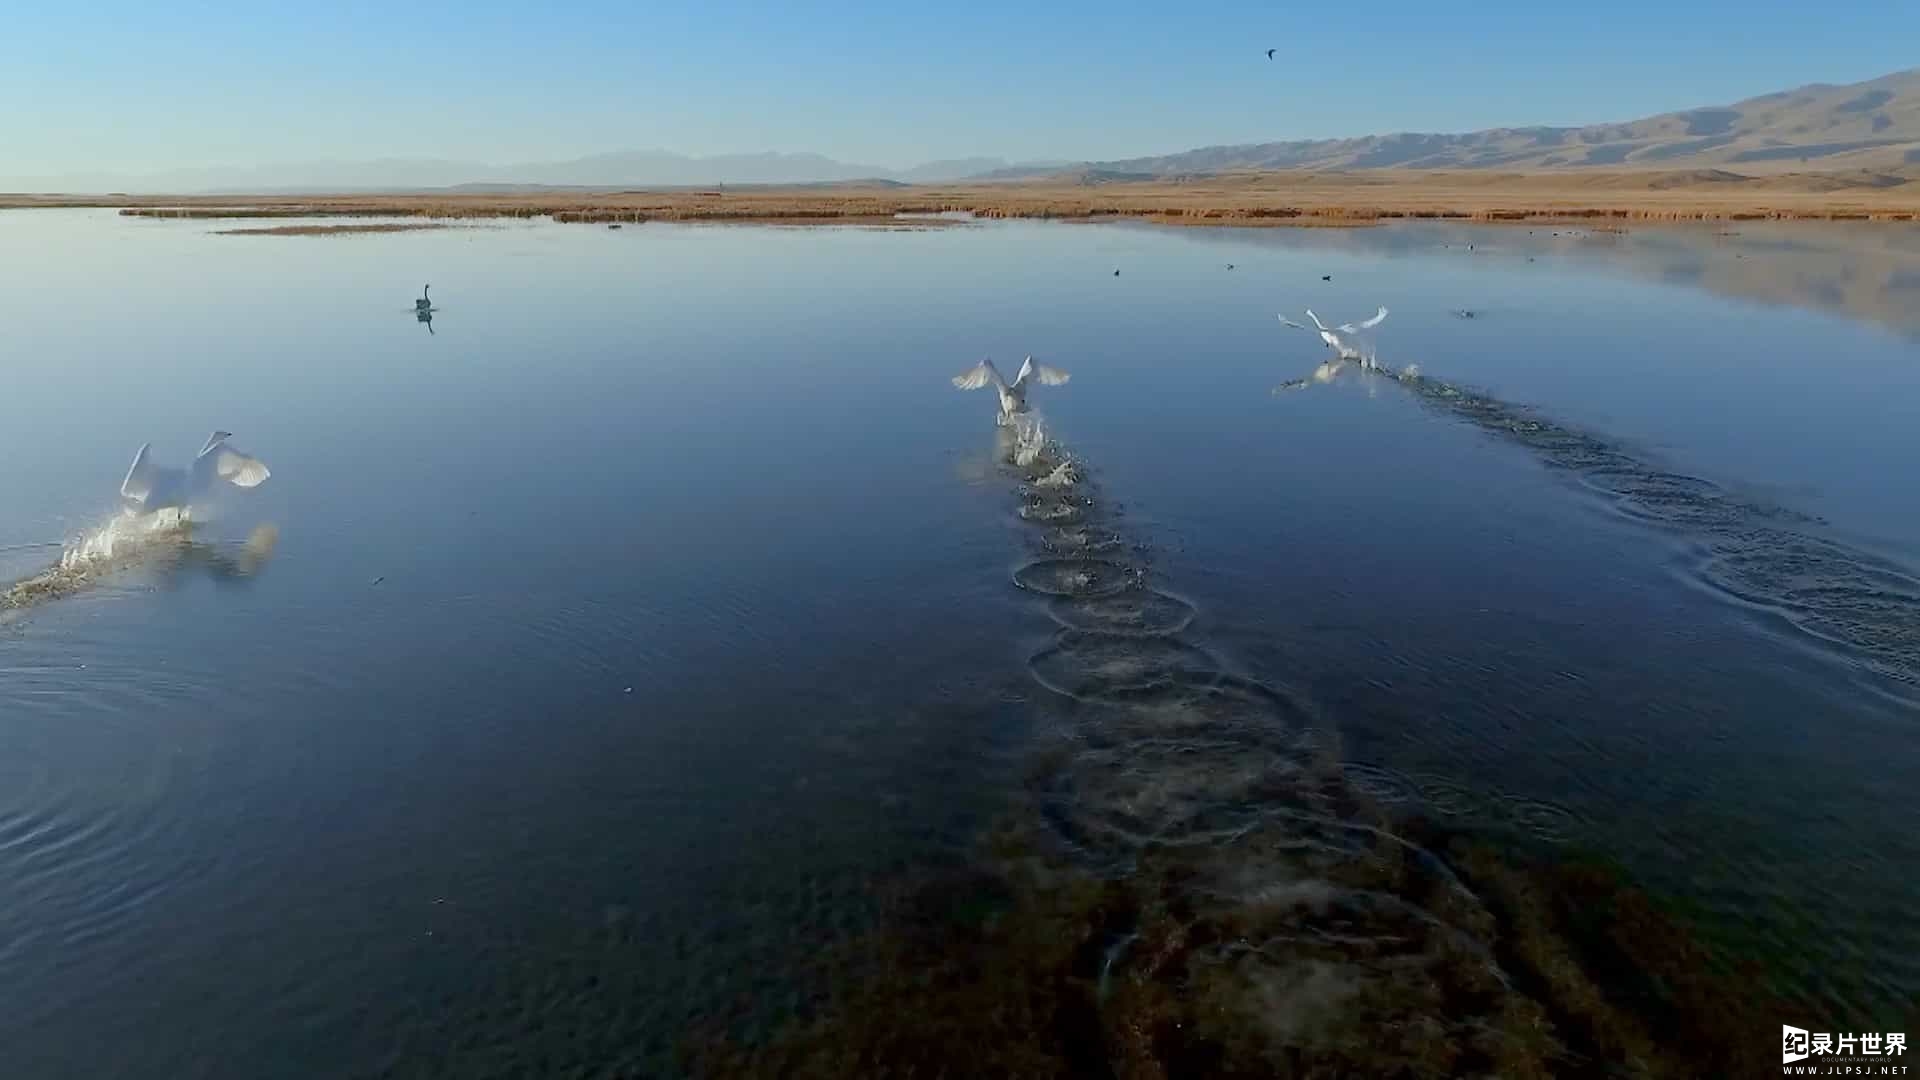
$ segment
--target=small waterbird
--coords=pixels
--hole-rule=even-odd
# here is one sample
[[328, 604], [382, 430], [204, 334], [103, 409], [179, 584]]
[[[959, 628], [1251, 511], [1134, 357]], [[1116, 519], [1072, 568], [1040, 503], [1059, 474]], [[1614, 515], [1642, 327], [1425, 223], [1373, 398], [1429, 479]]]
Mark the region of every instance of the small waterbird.
[[422, 313], [430, 312], [432, 308], [428, 295], [430, 289], [430, 285], [423, 285], [423, 293], [422, 297], [416, 300], [416, 313]]

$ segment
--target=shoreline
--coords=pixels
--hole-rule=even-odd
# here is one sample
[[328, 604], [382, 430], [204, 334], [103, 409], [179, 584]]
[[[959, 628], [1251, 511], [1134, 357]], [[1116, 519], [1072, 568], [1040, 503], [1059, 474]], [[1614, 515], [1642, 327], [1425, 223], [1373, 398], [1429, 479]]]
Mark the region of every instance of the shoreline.
[[0, 195], [0, 208], [116, 208], [125, 216], [216, 220], [295, 217], [550, 218], [557, 222], [591, 224], [662, 222], [814, 225], [883, 223], [905, 215], [970, 215], [976, 218], [1084, 221], [1132, 220], [1182, 226], [1291, 227], [1359, 227], [1406, 220], [1490, 224], [1597, 224], [1782, 221], [1909, 223], [1920, 221], [1920, 179], [1881, 173], [1808, 173], [1748, 178], [1707, 171], [1502, 174], [1453, 173], [1262, 173], [1157, 181], [980, 183], [908, 186], [836, 185], [691, 189], [566, 189], [478, 193], [454, 191], [293, 195]]

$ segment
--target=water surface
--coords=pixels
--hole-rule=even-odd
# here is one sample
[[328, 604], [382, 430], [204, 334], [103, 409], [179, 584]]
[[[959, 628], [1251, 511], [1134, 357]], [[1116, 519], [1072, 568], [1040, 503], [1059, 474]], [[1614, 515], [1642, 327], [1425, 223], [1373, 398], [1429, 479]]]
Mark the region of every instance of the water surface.
[[[431, 232], [330, 238], [215, 236], [219, 224], [43, 210], [0, 214], [0, 325], [6, 325], [0, 581], [33, 580], [113, 514], [116, 485], [140, 442], [180, 464], [218, 427], [275, 471], [180, 545], [9, 602], [0, 636], [0, 1007], [10, 1076], [365, 1074], [393, 1064], [466, 1073], [578, 1059], [656, 1069], [689, 1019], [745, 996], [774, 1018], [791, 1004], [781, 962], [863, 925], [876, 877], [967, 844], [1004, 804], [1060, 698], [1145, 660], [1285, 689], [1335, 740], [1350, 777], [1374, 796], [1534, 844], [1600, 849], [1703, 912], [1704, 934], [1730, 950], [1766, 950], [1861, 1028], [1920, 993], [1909, 868], [1917, 863], [1920, 490], [1903, 476], [1920, 447], [1920, 246], [1911, 230], [1757, 229], [1556, 236], [1553, 229], [1197, 230], [997, 223], [911, 231], [482, 224]], [[996, 466], [992, 396], [956, 393], [946, 379], [986, 355], [1011, 372], [1027, 353], [1074, 374], [1032, 398], [1110, 503], [1125, 543], [1169, 592], [1178, 634], [1083, 665], [1033, 584], [1014, 487]], [[1323, 346], [1274, 317], [1356, 319], [1383, 303], [1380, 361], [1416, 381], [1348, 373], [1303, 393], [1272, 393], [1325, 358]], [[410, 312], [424, 281], [439, 307], [430, 329]]]

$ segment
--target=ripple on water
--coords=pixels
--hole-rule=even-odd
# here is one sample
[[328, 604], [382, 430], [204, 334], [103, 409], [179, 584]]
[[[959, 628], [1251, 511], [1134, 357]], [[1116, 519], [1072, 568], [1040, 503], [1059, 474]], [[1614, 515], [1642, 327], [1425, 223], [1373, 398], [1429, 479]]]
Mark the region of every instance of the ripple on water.
[[1567, 843], [1585, 828], [1585, 821], [1569, 808], [1556, 803], [1505, 793], [1497, 793], [1489, 809], [1496, 817], [1496, 823], [1516, 830], [1544, 842], [1558, 844]]
[[1138, 576], [1137, 570], [1110, 560], [1080, 557], [1039, 559], [1018, 567], [1013, 574], [1014, 583], [1022, 589], [1051, 596], [1084, 597], [1109, 595], [1128, 588]]
[[[177, 828], [177, 822], [146, 810], [135, 797], [132, 805], [92, 805], [93, 800], [43, 789], [30, 801], [0, 810], [0, 879], [10, 882], [9, 902], [0, 913], [0, 959], [23, 964], [30, 953], [71, 962], [87, 951], [107, 948], [146, 905], [204, 869], [202, 861], [182, 858], [155, 858], [154, 852], [169, 849], [163, 835]], [[126, 781], [137, 789], [165, 782], [165, 777], [128, 777]]]
[[1071, 525], [1084, 521], [1087, 515], [1087, 507], [1081, 502], [1070, 498], [1036, 495], [1027, 499], [1020, 508], [1019, 515], [1025, 520], [1038, 523], [1058, 525]]
[[1087, 555], [1116, 550], [1124, 545], [1122, 538], [1109, 530], [1087, 528], [1076, 526], [1062, 526], [1051, 530], [1041, 541], [1042, 546], [1050, 552], [1061, 554]]
[[1424, 806], [1432, 812], [1446, 817], [1468, 820], [1489, 820], [1492, 814], [1488, 797], [1467, 786], [1445, 777], [1431, 774], [1419, 774], [1406, 777], [1418, 787]]
[[1122, 700], [1129, 694], [1168, 684], [1186, 683], [1221, 677], [1220, 667], [1214, 656], [1195, 646], [1169, 638], [1112, 635], [1065, 629], [1046, 647], [1029, 659], [1030, 672], [1045, 687], [1068, 697], [1091, 702]]
[[1733, 493], [1705, 480], [1656, 468], [1608, 441], [1535, 417], [1524, 408], [1430, 379], [1406, 376], [1397, 380], [1421, 401], [1537, 453], [1545, 463], [1573, 471], [1582, 485], [1609, 497], [1624, 517], [1695, 533], [1713, 553], [1693, 574], [1699, 582], [1743, 602], [1775, 611], [1801, 631], [1862, 662], [1862, 667], [1909, 686], [1920, 685], [1920, 590], [1911, 574], [1868, 553], [1804, 531], [1825, 524], [1819, 517]]
[[1383, 766], [1349, 762], [1341, 764], [1341, 772], [1353, 790], [1393, 814], [1425, 812], [1458, 819], [1466, 823], [1498, 829], [1511, 829], [1549, 843], [1566, 843], [1586, 824], [1575, 812], [1563, 805], [1495, 789], [1481, 792], [1440, 776], [1405, 774]]
[[1808, 635], [1853, 650], [1883, 673], [1908, 684], [1920, 683], [1920, 581], [1902, 570], [1830, 542], [1767, 529], [1748, 541], [1718, 543], [1712, 557], [1695, 572], [1700, 581], [1744, 602], [1775, 611]]
[[1289, 793], [1310, 787], [1299, 781], [1305, 767], [1287, 756], [1246, 746], [1166, 740], [1088, 751], [1076, 756], [1065, 772], [1059, 811], [1088, 846], [1134, 849], [1146, 845], [1188, 845], [1227, 842], [1266, 816]]
[[1347, 782], [1357, 793], [1390, 810], [1419, 805], [1422, 801], [1419, 787], [1403, 774], [1385, 767], [1360, 763], [1346, 762], [1341, 765], [1341, 770]]
[[1266, 684], [1233, 676], [1218, 676], [1210, 672], [1194, 672], [1121, 697], [1080, 718], [1085, 739], [1106, 743], [1145, 739], [1182, 739], [1253, 745], [1303, 756], [1316, 754], [1312, 716], [1303, 706]]
[[1068, 628], [1120, 635], [1153, 636], [1177, 633], [1187, 627], [1197, 613], [1195, 607], [1185, 599], [1153, 589], [1130, 589], [1105, 596], [1062, 596], [1053, 601], [1049, 611], [1056, 620]]

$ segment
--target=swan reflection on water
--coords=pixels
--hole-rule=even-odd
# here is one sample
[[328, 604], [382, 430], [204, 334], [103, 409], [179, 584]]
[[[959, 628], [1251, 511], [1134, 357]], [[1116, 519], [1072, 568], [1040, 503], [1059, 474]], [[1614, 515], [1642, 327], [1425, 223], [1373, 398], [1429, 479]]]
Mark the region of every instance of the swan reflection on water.
[[414, 301], [413, 311], [417, 322], [426, 325], [431, 336], [434, 332], [432, 324], [434, 314], [438, 309], [429, 299], [430, 284], [423, 286], [422, 296]]
[[193, 540], [189, 529], [170, 542], [158, 546], [146, 564], [164, 585], [176, 586], [197, 575], [204, 574], [215, 583], [225, 585], [245, 584], [262, 573], [274, 555], [279, 539], [279, 528], [272, 524], [264, 524], [254, 528], [243, 542], [217, 542]]
[[1314, 386], [1335, 383], [1350, 366], [1358, 371], [1362, 383], [1370, 396], [1377, 393], [1380, 378], [1401, 382], [1419, 377], [1420, 369], [1417, 364], [1410, 364], [1399, 371], [1383, 368], [1373, 357], [1364, 362], [1336, 359], [1326, 361], [1317, 366], [1309, 376], [1288, 380], [1273, 388], [1274, 395], [1305, 390]]

